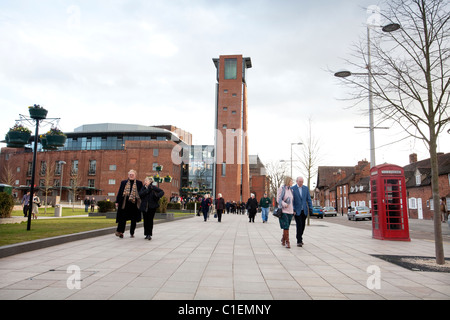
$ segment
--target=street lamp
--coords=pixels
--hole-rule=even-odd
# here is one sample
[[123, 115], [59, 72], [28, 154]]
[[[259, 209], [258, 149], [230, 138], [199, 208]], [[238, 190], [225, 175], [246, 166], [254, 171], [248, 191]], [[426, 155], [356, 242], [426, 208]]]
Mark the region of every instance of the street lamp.
[[[369, 105], [369, 120], [370, 142], [370, 166], [371, 168], [376, 165], [375, 150], [374, 126], [373, 107], [372, 84], [372, 75], [382, 75], [380, 74], [372, 73], [371, 64], [371, 52], [370, 31], [370, 27], [368, 24], [367, 29], [367, 34], [368, 56], [368, 63], [367, 65], [368, 73], [353, 73], [349, 71], [345, 70], [336, 72], [334, 76], [342, 78], [348, 77], [352, 75], [368, 75]], [[382, 27], [382, 32], [392, 32], [400, 29], [402, 27], [396, 23], [392, 23]]]
[[66, 163], [65, 161], [61, 161], [57, 162], [59, 163], [61, 171], [61, 175], [60, 190], [60, 204], [61, 206], [62, 198], [62, 193], [63, 177], [63, 165], [67, 164]]

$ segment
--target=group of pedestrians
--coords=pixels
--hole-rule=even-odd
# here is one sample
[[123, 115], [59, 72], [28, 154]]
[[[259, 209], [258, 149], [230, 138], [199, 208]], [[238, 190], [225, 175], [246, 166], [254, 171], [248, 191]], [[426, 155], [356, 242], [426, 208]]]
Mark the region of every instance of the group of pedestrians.
[[282, 214], [279, 218], [280, 227], [283, 231], [281, 240], [281, 244], [287, 248], [290, 248], [289, 228], [292, 219], [294, 216], [296, 223], [296, 231], [297, 247], [303, 247], [303, 234], [305, 226], [305, 222], [308, 215], [312, 213], [312, 203], [309, 188], [303, 185], [303, 178], [299, 176], [296, 180], [296, 184], [293, 186], [293, 181], [291, 177], [286, 177], [282, 186], [277, 190], [277, 199], [278, 205], [282, 210]]
[[159, 199], [164, 195], [164, 191], [153, 184], [153, 177], [146, 177], [143, 182], [137, 179], [137, 174], [135, 170], [130, 170], [128, 173], [128, 179], [121, 182], [115, 203], [117, 207], [117, 211], [116, 222], [118, 225], [115, 233], [119, 238], [123, 238], [127, 221], [130, 220], [130, 235], [133, 239], [137, 222], [140, 222], [142, 216], [144, 221], [144, 231], [145, 239], [151, 240], [153, 235], [153, 222], [156, 211], [159, 206]]
[[[131, 237], [134, 237], [137, 222], [141, 222], [141, 211], [144, 221], [144, 231], [145, 239], [151, 240], [153, 235], [153, 222], [156, 210], [159, 206], [159, 199], [164, 195], [164, 191], [153, 184], [153, 177], [146, 177], [144, 182], [137, 180], [135, 170], [128, 171], [128, 179], [121, 182], [116, 200], [117, 212], [116, 222], [118, 223], [116, 234], [118, 237], [123, 238], [127, 220], [131, 220], [130, 231]], [[283, 213], [279, 218], [279, 222], [282, 233], [281, 244], [287, 248], [290, 248], [290, 244], [289, 231], [292, 218], [296, 220], [296, 234], [297, 246], [303, 246], [303, 235], [306, 218], [312, 211], [312, 202], [308, 187], [303, 185], [303, 177], [298, 177], [294, 186], [292, 177], [286, 177], [283, 184], [277, 191], [277, 202]], [[245, 205], [248, 213], [249, 222], [253, 223], [259, 206], [261, 208], [263, 224], [267, 222], [271, 199], [267, 197], [266, 192], [258, 203], [253, 192]], [[200, 204], [201, 210], [206, 222], [212, 205], [215, 205], [218, 222], [221, 222], [223, 213], [226, 209], [226, 204], [220, 192], [213, 203], [209, 195], [205, 195]]]
[[[264, 194], [259, 203], [255, 197], [255, 194], [251, 193], [251, 196], [244, 205], [244, 208], [247, 210], [249, 221], [254, 223], [254, 221], [258, 208], [261, 207], [262, 213], [262, 219], [263, 223], [266, 223], [268, 219], [268, 215], [271, 202], [271, 199], [267, 197], [267, 193]], [[226, 203], [223, 198], [221, 193], [218, 193], [217, 199], [213, 202], [208, 194], [204, 196], [200, 204], [200, 209], [203, 213], [204, 221], [206, 222], [209, 216], [211, 210], [214, 204], [216, 212], [215, 216], [218, 220], [218, 222], [221, 222], [223, 213], [226, 211], [229, 212], [227, 205], [229, 202]]]
[[97, 203], [97, 202], [94, 196], [90, 199], [89, 197], [86, 197], [84, 201], [85, 208], [85, 212], [88, 212], [90, 206], [91, 212], [93, 212], [95, 211], [95, 206]]
[[[23, 210], [24, 217], [28, 217], [29, 209], [30, 211], [30, 191], [28, 191], [23, 197], [21, 202]], [[33, 219], [37, 219], [38, 211], [38, 209], [41, 205], [40, 198], [35, 194], [34, 193], [33, 197], [31, 214]]]

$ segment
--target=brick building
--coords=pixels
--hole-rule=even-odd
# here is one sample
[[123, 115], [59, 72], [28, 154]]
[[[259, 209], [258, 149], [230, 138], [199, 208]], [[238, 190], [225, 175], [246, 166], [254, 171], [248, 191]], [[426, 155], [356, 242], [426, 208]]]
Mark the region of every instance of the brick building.
[[253, 67], [250, 58], [243, 58], [242, 55], [223, 55], [218, 58], [214, 58], [213, 61], [216, 68], [216, 117], [215, 148], [216, 152], [215, 185], [214, 195], [221, 193], [225, 199], [238, 202], [245, 201], [250, 197], [249, 174], [248, 140], [247, 133], [247, 96], [246, 69]]
[[[315, 192], [315, 200], [318, 205], [335, 207], [339, 213], [347, 213], [347, 206], [367, 205], [371, 209], [370, 176], [370, 164], [366, 161], [359, 161], [357, 166], [353, 167], [319, 167], [318, 171], [317, 186]], [[410, 163], [403, 167], [404, 171], [407, 193], [407, 198], [408, 214], [410, 218], [417, 219], [433, 219], [435, 209], [433, 206], [431, 180], [431, 168], [430, 159], [418, 161], [416, 153], [410, 156]], [[450, 209], [450, 153], [439, 153], [438, 158], [439, 182], [439, 194], [440, 198], [445, 197], [447, 201], [447, 208]]]
[[[37, 157], [35, 173], [35, 183], [40, 196], [46, 189], [50, 199], [62, 192], [62, 201], [82, 200], [87, 195], [95, 196], [97, 200], [106, 198], [115, 199], [121, 181], [127, 178], [127, 174], [130, 169], [136, 170], [138, 174], [138, 179], [142, 180], [148, 175], [154, 176], [157, 172], [156, 166], [163, 165], [160, 176], [171, 175], [172, 182], [159, 184], [168, 197], [179, 194], [182, 178], [182, 164], [174, 163], [172, 157], [175, 146], [179, 144], [186, 145], [175, 132], [183, 132], [185, 138], [189, 141], [193, 138], [189, 133], [172, 126], [153, 127], [136, 125], [106, 123], [85, 125], [76, 128], [73, 133], [66, 133], [67, 139], [65, 146], [58, 150], [41, 152], [37, 152]], [[32, 164], [32, 148], [2, 148], [0, 156], [0, 173], [2, 177], [8, 176], [9, 183], [14, 186], [16, 196], [21, 197], [31, 184]], [[38, 151], [43, 151], [39, 142]], [[174, 131], [169, 131], [166, 127]]]
[[[408, 206], [408, 213], [410, 218], [425, 219], [433, 219], [435, 209], [433, 206], [431, 182], [431, 168], [430, 159], [426, 159], [418, 161], [416, 154], [410, 154], [410, 163], [404, 167], [405, 177], [407, 190]], [[445, 197], [447, 201], [447, 209], [450, 209], [450, 153], [438, 153], [439, 187], [440, 198]]]

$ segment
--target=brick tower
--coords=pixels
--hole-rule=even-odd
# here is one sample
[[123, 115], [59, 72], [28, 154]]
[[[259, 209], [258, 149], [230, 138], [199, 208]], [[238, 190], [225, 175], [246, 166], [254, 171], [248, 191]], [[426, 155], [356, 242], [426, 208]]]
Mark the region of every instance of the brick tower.
[[243, 58], [242, 55], [223, 55], [218, 58], [214, 58], [213, 61], [217, 70], [216, 99], [216, 113], [215, 156], [216, 160], [214, 197], [216, 197], [218, 193], [222, 194], [225, 201], [246, 201], [250, 197], [249, 184], [249, 164], [248, 149], [247, 126], [247, 98], [246, 69], [253, 67], [250, 58]]

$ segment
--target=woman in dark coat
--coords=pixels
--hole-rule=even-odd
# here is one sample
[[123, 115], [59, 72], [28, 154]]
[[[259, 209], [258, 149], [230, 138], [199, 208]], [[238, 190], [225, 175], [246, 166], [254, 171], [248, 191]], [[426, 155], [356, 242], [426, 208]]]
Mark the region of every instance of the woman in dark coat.
[[136, 226], [137, 222], [141, 221], [141, 217], [140, 206], [141, 200], [139, 196], [139, 192], [143, 186], [142, 182], [136, 179], [136, 171], [131, 169], [128, 173], [128, 179], [121, 182], [118, 193], [116, 199], [117, 212], [116, 221], [118, 225], [115, 235], [123, 239], [123, 234], [125, 230], [127, 220], [131, 220], [130, 230], [130, 234], [133, 239]]
[[218, 197], [216, 200], [216, 207], [218, 222], [221, 222], [222, 215], [226, 206], [223, 198], [221, 192], [220, 194], [219, 192]]
[[249, 221], [254, 223], [254, 219], [257, 211], [258, 206], [258, 202], [253, 193], [252, 193], [250, 198], [248, 199], [246, 207], [248, 211]]
[[143, 213], [144, 227], [144, 231], [145, 239], [150, 240], [152, 239], [153, 222], [156, 211], [159, 206], [159, 200], [164, 194], [163, 190], [153, 185], [153, 178], [147, 176], [144, 181], [143, 187], [139, 193], [141, 200], [141, 205], [140, 209]]
[[212, 206], [211, 200], [207, 194], [206, 194], [202, 200], [201, 203], [201, 209], [203, 213], [205, 223], [207, 220], [210, 208], [211, 204]]

